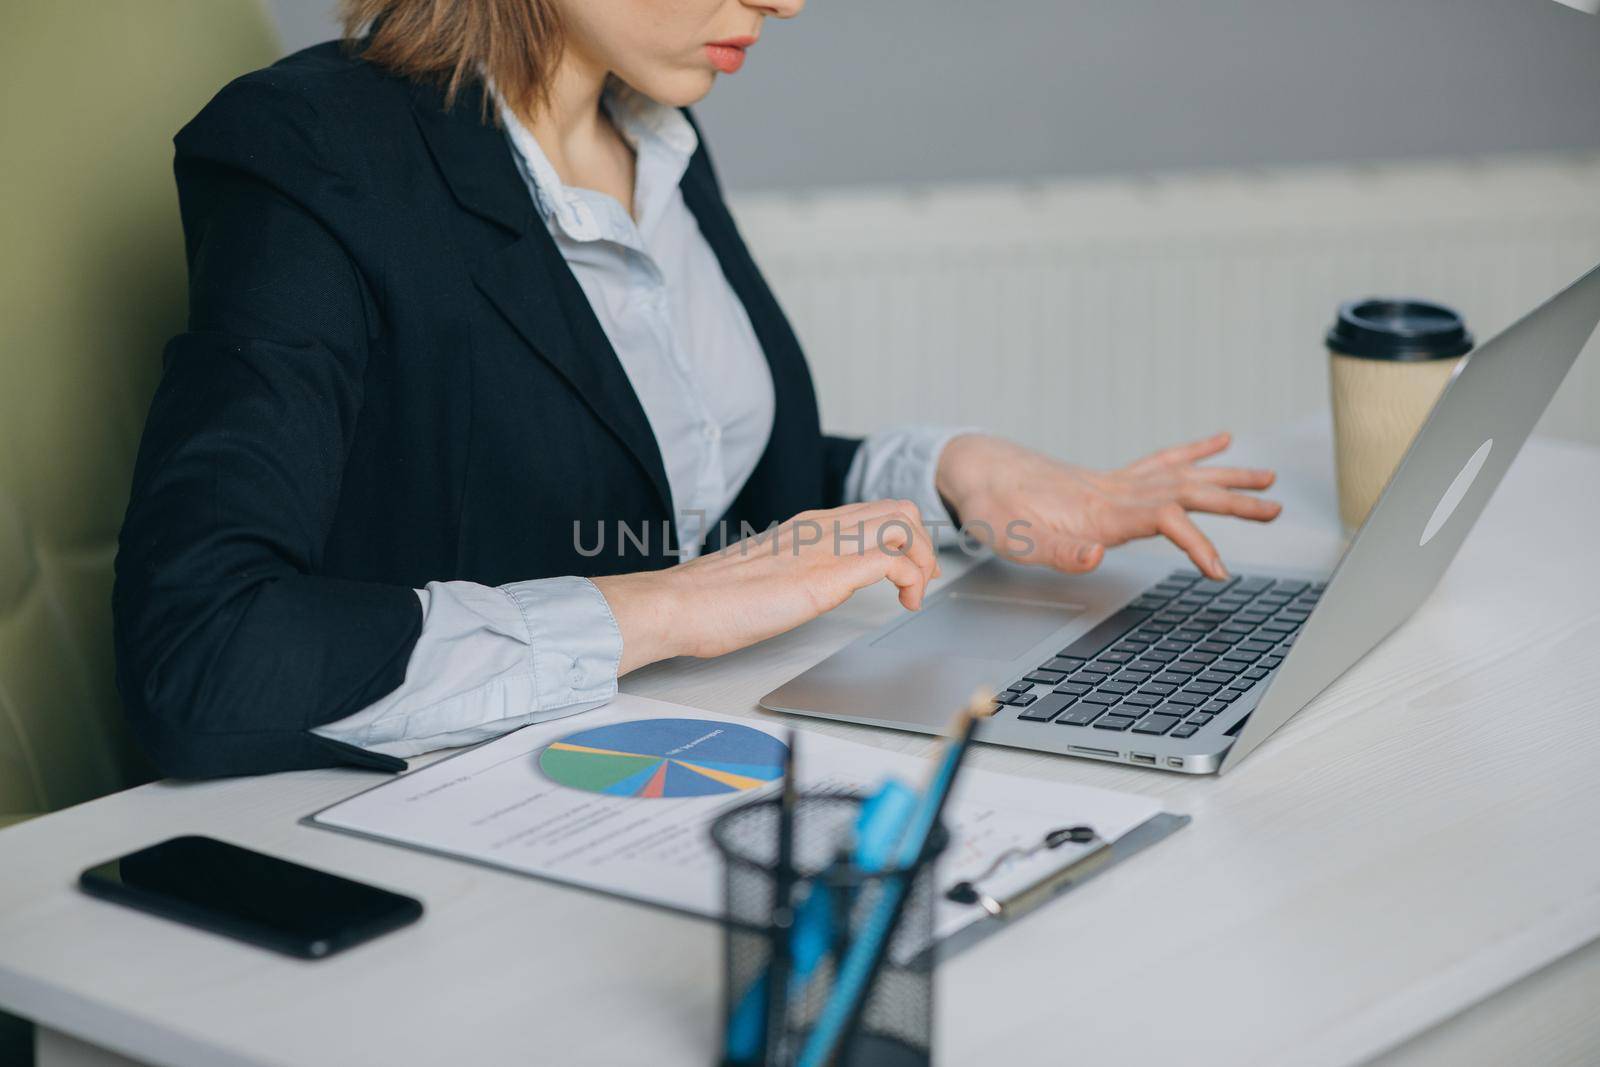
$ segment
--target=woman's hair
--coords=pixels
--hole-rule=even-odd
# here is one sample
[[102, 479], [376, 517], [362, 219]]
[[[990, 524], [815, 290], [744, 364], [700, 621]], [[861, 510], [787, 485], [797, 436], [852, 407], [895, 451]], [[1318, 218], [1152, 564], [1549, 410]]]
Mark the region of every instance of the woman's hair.
[[465, 85], [486, 77], [508, 104], [520, 112], [542, 101], [561, 50], [560, 24], [553, 0], [339, 0], [346, 39], [363, 58], [397, 74], [443, 85], [448, 106]]

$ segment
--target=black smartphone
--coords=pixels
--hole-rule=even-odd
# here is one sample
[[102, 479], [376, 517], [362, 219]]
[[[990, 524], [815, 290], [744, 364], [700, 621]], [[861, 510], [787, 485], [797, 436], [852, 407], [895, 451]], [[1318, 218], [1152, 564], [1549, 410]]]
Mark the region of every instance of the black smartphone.
[[423, 906], [418, 900], [203, 836], [180, 836], [88, 869], [79, 876], [80, 887], [90, 894], [300, 958], [318, 959], [414, 922], [423, 915]]

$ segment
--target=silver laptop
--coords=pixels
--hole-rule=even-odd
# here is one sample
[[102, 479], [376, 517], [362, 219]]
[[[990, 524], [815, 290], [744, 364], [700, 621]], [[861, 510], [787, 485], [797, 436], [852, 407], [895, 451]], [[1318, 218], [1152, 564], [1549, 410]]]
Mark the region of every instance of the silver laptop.
[[981, 685], [1001, 694], [1001, 705], [977, 735], [985, 742], [1192, 773], [1229, 770], [1409, 616], [1435, 586], [1600, 320], [1599, 266], [1462, 361], [1383, 494], [1332, 574], [1245, 567], [1229, 581], [1206, 580], [1197, 573], [1125, 557], [1088, 576], [1071, 577], [995, 559], [984, 561], [912, 613], [861, 639], [761, 699], [769, 710], [931, 733], [946, 729], [950, 709]]

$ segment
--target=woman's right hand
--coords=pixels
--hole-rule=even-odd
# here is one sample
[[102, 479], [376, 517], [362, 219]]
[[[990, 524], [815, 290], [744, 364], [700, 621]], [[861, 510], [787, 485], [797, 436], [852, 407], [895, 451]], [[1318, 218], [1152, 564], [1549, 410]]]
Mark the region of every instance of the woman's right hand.
[[911, 611], [921, 608], [927, 583], [940, 573], [936, 552], [915, 506], [907, 500], [882, 500], [802, 513], [756, 536], [666, 570], [594, 578], [617, 620], [623, 644], [619, 675], [658, 660], [681, 655], [711, 657], [735, 650], [791, 629], [840, 605], [857, 590], [886, 579], [898, 587], [900, 603]]

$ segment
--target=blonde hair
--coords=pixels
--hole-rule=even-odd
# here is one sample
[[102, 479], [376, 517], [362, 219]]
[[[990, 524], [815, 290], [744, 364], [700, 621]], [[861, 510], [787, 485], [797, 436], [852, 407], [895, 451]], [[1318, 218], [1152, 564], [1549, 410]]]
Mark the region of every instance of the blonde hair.
[[[341, 16], [347, 42], [365, 59], [398, 75], [443, 86], [448, 107], [470, 83], [487, 78], [510, 107], [520, 113], [543, 102], [562, 47], [560, 21], [553, 0], [340, 0]], [[484, 101], [485, 118], [490, 112], [487, 94]]]

